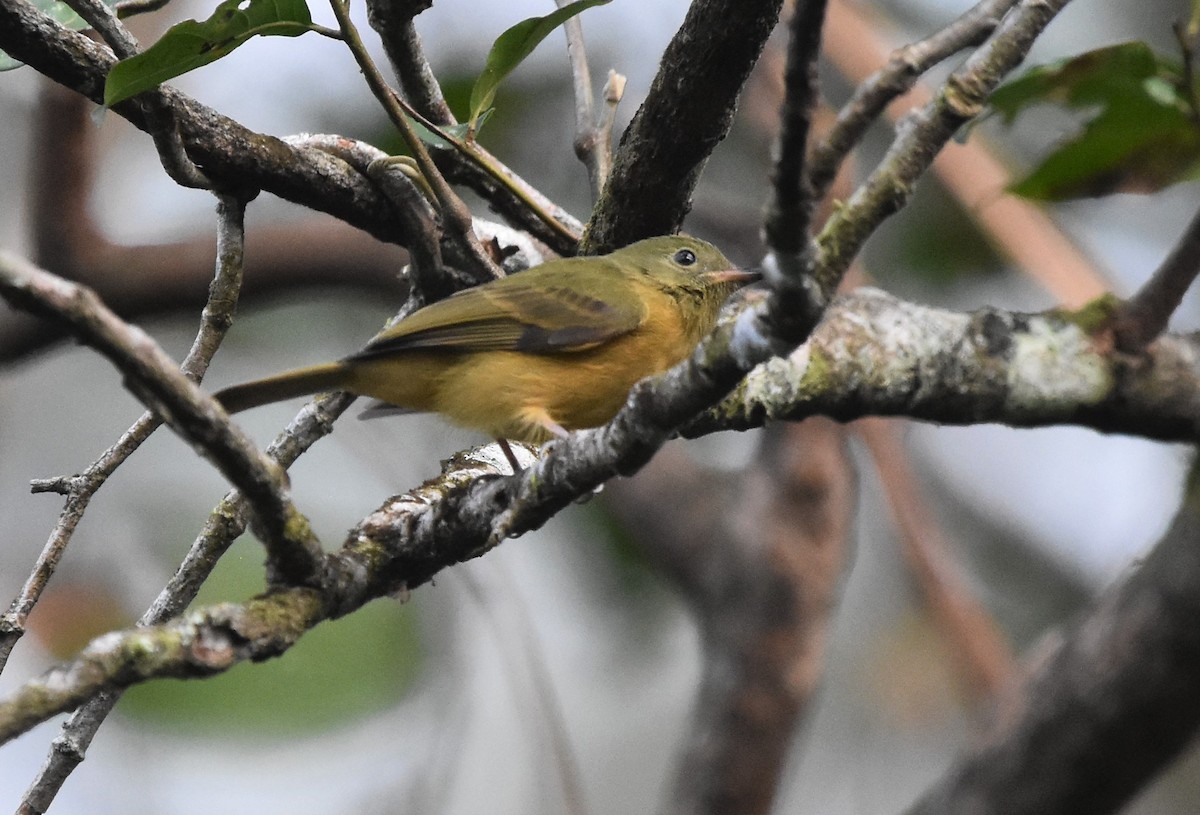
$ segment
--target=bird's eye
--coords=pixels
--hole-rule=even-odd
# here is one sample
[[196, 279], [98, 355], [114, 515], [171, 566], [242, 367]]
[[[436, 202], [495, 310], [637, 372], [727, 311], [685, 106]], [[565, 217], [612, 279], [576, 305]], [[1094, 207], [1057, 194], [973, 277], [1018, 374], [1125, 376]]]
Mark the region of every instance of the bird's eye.
[[693, 251], [686, 249], [682, 249], [675, 253], [673, 257], [674, 262], [682, 266], [689, 266], [694, 265], [697, 261], [697, 257]]

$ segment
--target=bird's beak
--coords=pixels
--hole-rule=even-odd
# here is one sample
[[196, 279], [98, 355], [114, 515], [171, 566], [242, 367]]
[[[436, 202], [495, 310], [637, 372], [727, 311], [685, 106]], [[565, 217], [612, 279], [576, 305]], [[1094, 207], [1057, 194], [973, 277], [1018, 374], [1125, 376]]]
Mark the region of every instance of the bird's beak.
[[760, 269], [735, 269], [704, 272], [703, 277], [708, 281], [712, 283], [721, 283], [732, 282], [740, 284], [745, 284], [757, 281], [763, 277]]

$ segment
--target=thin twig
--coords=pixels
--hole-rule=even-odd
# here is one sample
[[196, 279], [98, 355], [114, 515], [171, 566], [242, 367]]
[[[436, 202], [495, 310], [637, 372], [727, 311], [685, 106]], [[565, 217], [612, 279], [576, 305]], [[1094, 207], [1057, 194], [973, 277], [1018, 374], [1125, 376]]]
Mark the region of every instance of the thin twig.
[[585, 226], [570, 213], [545, 196], [479, 144], [477, 140], [469, 143], [458, 139], [448, 139], [462, 160], [450, 162], [447, 168], [447, 177], [469, 186], [488, 199], [498, 211], [515, 224], [524, 228], [562, 254], [574, 254]]
[[810, 131], [819, 93], [817, 85], [817, 66], [826, 2], [805, 2], [796, 4], [789, 25], [789, 38], [784, 80], [784, 96], [780, 119], [780, 129], [771, 176], [771, 192], [764, 223], [766, 243], [773, 252], [794, 256], [804, 253], [809, 245], [812, 220], [819, 198], [809, 186], [806, 171], [806, 158]]
[[[164, 168], [173, 180], [185, 187], [207, 189], [212, 185], [187, 155], [175, 118], [163, 95], [156, 90], [138, 96], [138, 100], [143, 106], [151, 126], [150, 132]], [[68, 5], [99, 33], [118, 58], [126, 59], [137, 54], [139, 50], [138, 42], [120, 21], [112, 8], [98, 0], [67, 0]]]
[[113, 8], [119, 19], [124, 19], [141, 14], [153, 12], [161, 9], [168, 5], [171, 0], [122, 0], [114, 5]]
[[111, 7], [97, 0], [66, 0], [67, 5], [91, 26], [102, 38], [119, 58], [124, 59], [135, 55], [138, 51], [138, 42], [119, 20]]
[[930, 167], [938, 153], [960, 128], [982, 110], [988, 96], [1005, 76], [1020, 63], [1036, 38], [1070, 0], [1021, 0], [984, 45], [972, 54], [947, 80], [934, 100], [909, 116], [897, 130], [897, 136], [883, 160], [845, 204], [831, 216], [817, 240], [820, 249], [814, 272], [822, 291], [828, 295], [836, 290], [851, 261], [878, 226], [907, 203], [918, 180]]
[[1200, 42], [1200, 5], [1193, 4], [1191, 17], [1187, 21], [1177, 20], [1173, 26], [1173, 31], [1180, 48], [1182, 67], [1182, 79], [1184, 94], [1194, 123], [1200, 124], [1200, 90], [1197, 86], [1195, 51]]
[[1170, 318], [1178, 308], [1188, 290], [1200, 272], [1200, 210], [1186, 228], [1183, 235], [1164, 261], [1136, 294], [1118, 308], [1114, 325], [1115, 338], [1119, 349], [1129, 353], [1139, 353], [1165, 330]]
[[425, 56], [422, 44], [414, 23], [414, 16], [420, 9], [403, 3], [380, 0], [367, 0], [368, 23], [379, 35], [389, 60], [405, 95], [412, 105], [426, 117], [437, 124], [445, 126], [455, 124], [456, 120], [444, 98], [441, 88]]
[[349, 14], [348, 5], [341, 0], [330, 0], [341, 31], [372, 92], [383, 107], [413, 156], [434, 193], [450, 240], [456, 244], [472, 264], [467, 270], [479, 282], [502, 277], [503, 272], [485, 250], [472, 229], [471, 215], [465, 204], [452, 189], [434, 163], [424, 144], [417, 136], [395, 91], [388, 85], [369, 54]]
[[765, 277], [772, 290], [763, 314], [770, 336], [790, 344], [802, 342], [816, 324], [832, 293], [821, 289], [813, 277], [814, 252], [810, 232], [819, 201], [808, 187], [805, 166], [809, 135], [818, 102], [817, 67], [827, 0], [805, 0], [795, 4], [790, 22], [783, 105], [769, 200], [764, 221], [764, 234], [770, 251], [764, 267]]
[[[154, 413], [146, 413], [111, 447], [79, 475], [61, 480], [67, 487], [67, 498], [58, 520], [29, 577], [5, 614], [0, 617], [0, 672], [12, 649], [23, 634], [28, 616], [39, 599], [63, 554], [92, 497], [115, 471], [162, 423]], [[204, 309], [199, 330], [191, 349], [181, 366], [182, 372], [194, 381], [199, 382], [231, 323], [241, 285], [244, 238], [243, 220], [244, 202], [221, 197], [218, 201], [218, 235], [216, 268], [209, 299]]]
[[[600, 136], [595, 106], [594, 94], [580, 16], [570, 17], [563, 25], [567, 44], [567, 52], [571, 71], [575, 106], [575, 129], [574, 148], [576, 155], [584, 164], [588, 173], [593, 202], [598, 199], [604, 183], [603, 168], [600, 162]], [[572, 0], [555, 0], [560, 9]]]
[[625, 76], [610, 69], [602, 92], [605, 103], [605, 107], [597, 127], [598, 138], [593, 150], [597, 167], [597, 174], [601, 182], [600, 189], [605, 184], [611, 171], [613, 156], [613, 136], [616, 123], [616, 114], [620, 103], [624, 95], [627, 80]]
[[[228, 494], [214, 509], [174, 575], [137, 623], [140, 627], [159, 625], [183, 612], [194, 600], [220, 558], [245, 530], [251, 518], [251, 509], [245, 498], [235, 491]], [[100, 693], [78, 708], [63, 726], [61, 733], [55, 739], [45, 762], [23, 797], [22, 811], [45, 813], [69, 775], [83, 760], [96, 733], [121, 696], [121, 690], [108, 690]], [[353, 397], [343, 394], [328, 394], [307, 405], [266, 450], [285, 470], [316, 442], [330, 433], [334, 422], [353, 401]]]
[[696, 0], [689, 5], [685, 19], [667, 47], [646, 99], [623, 135], [607, 183], [589, 222], [580, 250], [586, 254], [605, 253], [642, 238], [677, 232], [690, 206], [690, 200], [704, 163], [729, 130], [741, 89], [777, 21], [783, 0]]
[[[832, 128], [820, 142], [814, 145], [809, 161], [809, 182], [818, 198], [825, 194], [845, 156], [860, 142], [869, 126], [875, 121], [889, 104], [913, 88], [924, 73], [958, 51], [982, 43], [1017, 0], [982, 0], [961, 16], [931, 36], [893, 51], [885, 64], [858, 84], [850, 100], [842, 107]], [[831, 0], [831, 16], [840, 13], [847, 0]], [[849, 48], [860, 54], [864, 49], [862, 41], [855, 41]]]
[[323, 554], [310, 526], [288, 497], [285, 478], [276, 465], [259, 451], [253, 441], [229, 422], [220, 406], [179, 371], [170, 359], [147, 334], [121, 321], [88, 290], [50, 274], [14, 256], [0, 252], [0, 294], [13, 305], [67, 323], [73, 332], [109, 359], [125, 375], [126, 385], [183, 437], [215, 464], [222, 474], [247, 495], [256, 509], [257, 530], [267, 549], [270, 580], [299, 585], [312, 580], [319, 574]]
[[[989, 152], [982, 136], [976, 132], [966, 145], [952, 145], [937, 155], [932, 169], [969, 216], [977, 222], [998, 249], [1013, 260], [1019, 269], [1041, 284], [1061, 304], [1074, 309], [1109, 291], [1109, 285], [1092, 262], [1055, 224], [1042, 208], [1003, 191], [1012, 178], [1007, 169]], [[872, 19], [854, 4], [840, 0], [831, 4], [827, 18], [825, 41], [827, 57], [852, 82], [866, 81], [871, 73], [887, 63], [890, 48], [878, 33]], [[906, 97], [887, 106], [888, 118], [899, 119], [911, 105], [926, 105], [933, 96], [925, 86], [917, 82]]]
[[[487, 571], [462, 570], [458, 574], [498, 641], [498, 650], [506, 665], [509, 682], [519, 704], [526, 704], [537, 713], [549, 741], [553, 766], [563, 792], [563, 811], [568, 815], [588, 815], [589, 810], [578, 759], [572, 745], [560, 697], [546, 662], [544, 648], [537, 635], [537, 628], [519, 588], [502, 562], [488, 564]], [[505, 613], [498, 613], [497, 605], [503, 605]]]

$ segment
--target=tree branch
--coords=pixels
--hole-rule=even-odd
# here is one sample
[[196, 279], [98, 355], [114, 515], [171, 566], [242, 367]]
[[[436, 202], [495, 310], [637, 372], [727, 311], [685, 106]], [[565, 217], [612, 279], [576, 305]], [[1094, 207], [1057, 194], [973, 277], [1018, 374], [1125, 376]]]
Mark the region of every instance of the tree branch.
[[[163, 624], [180, 614], [193, 602], [218, 561], [228, 548], [246, 529], [252, 516], [250, 505], [240, 493], [232, 491], [215, 508], [173, 576], [138, 622], [141, 627]], [[71, 772], [82, 762], [97, 731], [122, 695], [121, 689], [109, 688], [92, 697], [72, 714], [52, 744], [50, 754], [24, 796], [21, 812], [45, 813]], [[295, 420], [269, 445], [266, 452], [286, 470], [312, 445], [332, 431], [333, 423], [352, 402], [354, 397], [343, 394], [329, 394], [319, 398], [302, 410]]]
[[611, 506], [655, 566], [679, 587], [697, 619], [703, 648], [702, 677], [678, 769], [663, 811], [701, 815], [731, 812], [748, 814], [769, 812], [798, 727], [823, 674], [825, 645], [847, 552], [855, 493], [853, 473], [845, 448], [845, 431], [830, 421], [818, 420], [770, 426], [764, 433], [749, 471], [727, 474], [704, 470], [676, 448], [665, 449], [635, 479], [613, 481], [606, 490]]
[[99, 693], [119, 689], [153, 677], [200, 677], [222, 672], [238, 663], [250, 659], [259, 661], [282, 653], [323, 616], [320, 596], [311, 589], [293, 588], [249, 601], [243, 605], [226, 604], [214, 606], [162, 626], [108, 634], [94, 640], [76, 659], [24, 684], [18, 692], [0, 701], [0, 744], [57, 712], [74, 709]]
[[882, 162], [844, 206], [835, 211], [816, 240], [821, 250], [814, 271], [822, 290], [828, 294], [835, 291], [850, 262], [880, 223], [907, 203], [918, 179], [927, 171], [937, 154], [959, 128], [982, 110], [987, 98], [1006, 74], [1020, 63], [1036, 38], [1069, 0], [1021, 0], [982, 47], [972, 54], [947, 80], [934, 100], [912, 115], [897, 128], [897, 137]]
[[907, 303], [878, 290], [863, 288], [836, 300], [807, 344], [788, 358], [776, 358], [752, 371], [723, 403], [682, 429], [686, 437], [721, 430], [754, 428], [770, 420], [796, 420], [819, 414], [846, 421], [870, 415], [899, 416], [952, 425], [995, 422], [1017, 427], [1042, 427], [1066, 423], [1157, 440], [1195, 443], [1200, 434], [1200, 343], [1195, 336], [1164, 335], [1143, 361], [1118, 353], [1088, 332], [1106, 330], [1115, 301], [1102, 301], [1083, 311], [1022, 314], [987, 308], [967, 314]]
[[[1007, 12], [1016, 4], [1016, 0], [982, 0], [957, 19], [931, 36], [893, 51], [884, 65], [858, 84], [851, 98], [838, 113], [835, 123], [825, 137], [813, 148], [808, 172], [810, 184], [818, 198], [824, 194], [835, 177], [839, 166], [851, 149], [861, 141], [869, 126], [877, 120], [887, 106], [913, 88], [923, 74], [942, 61], [964, 48], [984, 42]], [[861, 51], [861, 40], [856, 39], [853, 45], [847, 45], [848, 50]], [[847, 0], [834, 0], [833, 7], [839, 11]]]
[[[1093, 262], [1065, 235], [1043, 209], [1033, 203], [1003, 192], [1011, 178], [1007, 168], [993, 155], [978, 132], [965, 145], [952, 145], [936, 157], [932, 168], [948, 191], [957, 199], [964, 212], [976, 222], [1000, 252], [1012, 259], [1021, 271], [1037, 281], [1064, 307], [1078, 308], [1109, 291], [1110, 286]], [[878, 23], [854, 2], [835, 2], [830, 6], [825, 31], [826, 56], [848, 80], [855, 83], [869, 81], [871, 73], [886, 65], [893, 50], [877, 31]], [[922, 83], [916, 83], [905, 97], [886, 107], [888, 118], [897, 122], [913, 107], [927, 104], [933, 95]], [[820, 163], [822, 149], [819, 145], [813, 159]]]
[[10, 255], [0, 252], [0, 295], [16, 306], [68, 324], [82, 341], [94, 347], [124, 373], [127, 385], [181, 436], [215, 464], [222, 474], [247, 495], [255, 508], [260, 535], [267, 548], [270, 580], [295, 585], [315, 580], [321, 568], [322, 551], [307, 522], [288, 498], [285, 477], [277, 465], [259, 451], [253, 441], [231, 424], [220, 406], [185, 376], [147, 334], [122, 322], [89, 290], [56, 277]]
[[805, 168], [810, 130], [818, 102], [817, 65], [827, 0], [804, 0], [795, 4], [790, 22], [780, 130], [763, 230], [769, 252], [764, 268], [764, 276], [773, 292], [761, 314], [770, 336], [793, 344], [804, 341], [817, 323], [833, 292], [822, 289], [814, 273], [815, 254], [810, 232], [818, 201], [809, 187]]
[[1133, 298], [1122, 304], [1117, 313], [1114, 328], [1118, 348], [1129, 353], [1138, 353], [1162, 333], [1200, 271], [1200, 211], [1198, 211], [1169, 255]]
[[[148, 412], [141, 417], [119, 440], [81, 474], [65, 480], [67, 488], [67, 499], [59, 518], [29, 577], [5, 614], [0, 617], [0, 672], [4, 667], [12, 649], [23, 632], [27, 618], [43, 592], [92, 497], [115, 471], [162, 423], [158, 417]], [[180, 367], [185, 376], [197, 383], [201, 380], [232, 321], [242, 280], [244, 225], [244, 202], [221, 197], [218, 204], [218, 258], [208, 300], [203, 310], [200, 327], [189, 353]]]
[[[841, 420], [872, 413], [908, 415], [945, 423], [965, 424], [992, 421], [1027, 427], [1072, 423], [1156, 439], [1195, 441], [1200, 408], [1200, 342], [1165, 336], [1149, 350], [1151, 364], [1131, 364], [1125, 355], [1103, 352], [1069, 314], [1017, 315], [989, 309], [967, 316], [903, 303], [875, 290], [862, 290], [838, 302], [804, 351], [761, 367], [722, 406], [686, 427], [688, 435], [758, 426], [768, 417], [794, 419], [820, 412]], [[375, 598], [417, 588], [449, 565], [479, 556], [504, 540], [541, 526], [558, 511], [612, 475], [631, 473], [644, 463], [673, 427], [721, 391], [740, 368], [714, 354], [730, 345], [732, 326], [727, 321], [687, 362], [663, 376], [636, 386], [625, 409], [605, 428], [579, 432], [548, 446], [540, 459], [512, 477], [501, 455], [459, 455], [449, 461], [445, 473], [411, 492], [390, 499], [350, 531], [341, 549], [327, 558], [319, 583], [321, 615], [340, 616]], [[297, 591], [280, 589], [269, 597], [293, 598]], [[45, 707], [39, 715], [50, 716], [66, 708]]]
[[668, 46], [648, 96], [621, 139], [607, 183], [588, 224], [580, 251], [586, 254], [604, 253], [642, 238], [676, 232], [690, 207], [690, 197], [705, 161], [729, 130], [739, 93], [778, 17], [783, 0], [694, 0], [683, 23]]
[[1200, 495], [1194, 468], [1183, 506], [1166, 535], [1130, 578], [1105, 593], [1093, 609], [1050, 647], [1024, 683], [1000, 709], [994, 726], [951, 771], [907, 812], [912, 815], [968, 811], [980, 815], [1031, 815], [1048, 812], [1099, 815], [1116, 811], [1185, 747], [1200, 725], [1200, 705], [1196, 705], [1196, 688], [1200, 686]]
[[817, 66], [826, 4], [825, 0], [809, 0], [796, 4], [789, 24], [789, 39], [784, 80], [784, 96], [771, 180], [771, 192], [764, 223], [765, 242], [775, 252], [797, 257], [807, 253], [810, 240], [809, 232], [819, 196], [814, 195], [807, 178], [806, 161], [810, 131], [819, 95], [817, 84]]
[[[174, 115], [190, 158], [219, 187], [233, 189], [256, 188], [341, 219], [385, 241], [406, 244], [406, 238], [392, 214], [390, 204], [369, 181], [322, 152], [295, 150], [276, 138], [249, 130], [167, 86], [160, 91]], [[5, 0], [0, 5], [0, 48], [53, 80], [76, 91], [100, 105], [103, 100], [104, 79], [115, 60], [109, 50], [81, 34], [66, 30], [24, 0]], [[152, 132], [153, 124], [133, 100], [116, 105], [113, 109], [141, 130]]]
[[409, 102], [424, 116], [438, 125], [453, 125], [456, 120], [444, 98], [441, 88], [424, 54], [422, 43], [414, 24], [414, 17], [424, 8], [390, 0], [367, 0], [368, 23], [379, 35], [391, 65]]

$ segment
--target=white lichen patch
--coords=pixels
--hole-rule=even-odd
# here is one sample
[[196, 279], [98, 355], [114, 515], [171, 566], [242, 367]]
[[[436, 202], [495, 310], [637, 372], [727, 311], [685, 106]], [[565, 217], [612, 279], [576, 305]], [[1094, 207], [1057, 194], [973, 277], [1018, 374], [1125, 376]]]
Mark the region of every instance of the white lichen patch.
[[1072, 411], [1080, 406], [1099, 403], [1107, 397], [1113, 385], [1112, 373], [1106, 360], [1095, 348], [1090, 337], [1079, 327], [1071, 323], [1048, 318], [1036, 318], [1030, 321], [1027, 330], [1014, 332], [1007, 377], [1008, 391], [1005, 407], [1015, 416], [1026, 412], [1044, 415], [1057, 409]]

